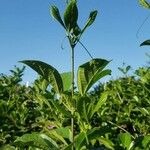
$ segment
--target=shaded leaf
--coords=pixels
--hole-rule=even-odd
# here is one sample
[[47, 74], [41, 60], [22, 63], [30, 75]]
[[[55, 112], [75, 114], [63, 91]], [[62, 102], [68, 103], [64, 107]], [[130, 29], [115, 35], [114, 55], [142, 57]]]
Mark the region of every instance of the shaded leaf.
[[150, 44], [150, 40], [148, 40], [144, 41], [144, 42], [139, 45], [141, 46], [149, 46]]
[[106, 127], [95, 127], [88, 131], [87, 134], [89, 140], [98, 139], [103, 136], [107, 133], [110, 133], [110, 129], [109, 126], [104, 126]]
[[70, 118], [71, 116], [71, 115], [70, 111], [66, 110], [66, 107], [63, 107], [65, 106], [58, 103], [60, 102], [51, 100], [52, 103], [55, 108], [61, 113], [65, 116]]
[[50, 9], [52, 17], [55, 19], [65, 28], [65, 26], [62, 20], [60, 15], [59, 10], [56, 6], [51, 6], [51, 9]]
[[62, 79], [58, 71], [53, 67], [48, 64], [45, 63], [41, 61], [33, 60], [23, 60], [25, 61], [20, 61], [20, 62], [25, 64], [32, 68], [34, 70], [39, 74], [52, 85], [56, 93], [60, 93], [63, 92], [63, 84]]
[[96, 18], [98, 11], [96, 9], [95, 11], [91, 11], [88, 19], [82, 31], [82, 33], [91, 25], [92, 25]]
[[64, 13], [64, 22], [67, 29], [69, 31], [77, 25], [78, 15], [78, 9], [76, 3], [76, 1], [75, 0], [71, 0], [67, 6], [67, 7]]
[[89, 118], [87, 110], [88, 110], [89, 105], [91, 101], [90, 100], [87, 96], [84, 96], [80, 97], [77, 101], [77, 110], [81, 118], [88, 122], [89, 122], [89, 119], [91, 118]]

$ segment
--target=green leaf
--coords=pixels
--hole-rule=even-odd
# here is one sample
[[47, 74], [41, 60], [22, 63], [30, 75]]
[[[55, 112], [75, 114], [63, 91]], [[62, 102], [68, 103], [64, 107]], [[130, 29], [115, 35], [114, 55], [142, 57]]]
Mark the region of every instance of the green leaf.
[[71, 142], [71, 132], [69, 128], [67, 127], [63, 128], [59, 128], [54, 130], [63, 137], [69, 139]]
[[49, 132], [51, 137], [56, 138], [54, 139], [58, 140], [62, 142], [67, 146], [68, 145], [66, 140], [64, 139], [69, 139], [71, 143], [71, 132], [69, 128], [67, 127], [65, 128], [61, 127], [63, 128], [53, 129], [55, 130], [50, 130], [50, 132]]
[[81, 132], [75, 137], [75, 144], [76, 150], [80, 150], [82, 147], [82, 146], [86, 144], [85, 142], [86, 134], [87, 133]]
[[111, 142], [113, 141], [110, 141], [110, 140], [103, 137], [101, 137], [97, 140], [99, 140], [101, 144], [102, 144], [107, 148], [113, 150], [115, 150], [113, 146], [115, 145]]
[[0, 150], [16, 150], [15, 147], [14, 147], [10, 145], [5, 145], [1, 147], [0, 146]]
[[64, 72], [66, 73], [62, 73], [61, 76], [63, 83], [64, 88], [63, 86], [64, 90], [64, 91], [68, 91], [71, 87], [71, 72]]
[[88, 131], [87, 134], [89, 140], [98, 139], [103, 136], [107, 133], [110, 133], [110, 127], [108, 126], [104, 126], [106, 127], [95, 127]]
[[59, 94], [63, 92], [63, 84], [62, 79], [58, 71], [53, 67], [48, 64], [45, 63], [41, 61], [33, 60], [23, 60], [25, 61], [20, 61], [20, 62], [25, 64], [32, 68], [34, 70], [39, 74], [52, 85], [56, 93], [60, 93]]
[[54, 141], [49, 137], [44, 134], [33, 133], [31, 134], [26, 134], [21, 137], [17, 138], [14, 143], [16, 145], [21, 147], [28, 146], [36, 147], [44, 150], [50, 149], [53, 150], [58, 150], [59, 148], [55, 141]]
[[81, 96], [77, 101], [77, 110], [81, 118], [85, 120], [85, 122], [86, 120], [88, 124], [90, 118], [89, 118], [87, 110], [88, 110], [89, 105], [91, 101], [90, 100], [87, 96]]
[[132, 141], [131, 134], [129, 133], [122, 133], [120, 134], [119, 135], [119, 139], [124, 148], [127, 148], [125, 149], [130, 150], [132, 145]]
[[82, 95], [84, 95], [98, 80], [107, 75], [110, 75], [111, 73], [111, 71], [109, 70], [103, 70], [109, 62], [109, 61], [102, 59], [94, 59], [90, 61], [80, 66], [79, 65], [78, 72], [78, 85], [79, 93]]
[[104, 92], [104, 94], [103, 92], [99, 100], [95, 106], [92, 111], [92, 115], [91, 118], [93, 116], [95, 112], [97, 112], [106, 101], [108, 96], [108, 92]]
[[70, 118], [71, 116], [71, 115], [70, 111], [66, 110], [67, 108], [63, 105], [62, 105], [58, 103], [60, 102], [56, 101], [51, 100], [52, 103], [57, 110], [65, 116]]
[[82, 33], [91, 25], [92, 25], [96, 18], [98, 11], [96, 9], [95, 11], [91, 11], [88, 19], [82, 31]]
[[149, 147], [150, 143], [150, 135], [145, 135], [142, 141], [142, 145], [144, 149], [145, 147], [145, 149]]
[[150, 2], [149, 2], [146, 0], [139, 0], [140, 5], [144, 7], [145, 8], [146, 8], [150, 9]]
[[64, 22], [67, 29], [69, 31], [73, 28], [77, 26], [78, 14], [78, 9], [76, 3], [77, 3], [76, 0], [71, 0], [67, 6], [67, 7], [64, 13]]
[[144, 41], [144, 42], [139, 45], [141, 46], [149, 46], [150, 44], [150, 40], [148, 40]]
[[51, 16], [55, 19], [65, 28], [65, 26], [62, 20], [60, 15], [59, 10], [56, 6], [51, 6], [50, 13], [51, 11]]

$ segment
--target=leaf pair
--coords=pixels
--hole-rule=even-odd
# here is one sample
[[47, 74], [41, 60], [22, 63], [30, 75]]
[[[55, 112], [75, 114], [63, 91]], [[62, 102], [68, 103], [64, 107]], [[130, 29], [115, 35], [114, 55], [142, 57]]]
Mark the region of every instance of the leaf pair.
[[[103, 70], [109, 62], [109, 61], [102, 59], [94, 59], [80, 66], [78, 70], [78, 81], [77, 81], [79, 93], [82, 95], [86, 94], [87, 91], [100, 79], [105, 76], [110, 74], [112, 72], [109, 70]], [[40, 61], [34, 60], [25, 60], [21, 62], [27, 65], [37, 72], [40, 75], [51, 84], [57, 94], [60, 94], [66, 90], [68, 90], [69, 86], [71, 86], [71, 73], [65, 73], [61, 75], [55, 68], [50, 65]]]

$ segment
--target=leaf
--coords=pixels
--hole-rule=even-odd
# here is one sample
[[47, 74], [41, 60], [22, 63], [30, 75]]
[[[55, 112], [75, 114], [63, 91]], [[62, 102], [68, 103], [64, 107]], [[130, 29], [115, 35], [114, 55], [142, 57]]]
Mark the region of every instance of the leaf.
[[65, 26], [62, 20], [60, 15], [59, 10], [56, 6], [51, 6], [50, 13], [51, 11], [51, 16], [55, 19], [65, 28]]
[[10, 145], [5, 145], [1, 147], [0, 146], [0, 150], [16, 150], [15, 147], [14, 147]]
[[146, 1], [148, 0], [139, 0], [140, 5], [144, 7], [145, 8], [146, 8], [150, 9], [150, 3], [148, 2]]
[[73, 28], [77, 26], [78, 14], [78, 9], [76, 3], [78, 3], [74, 0], [71, 0], [67, 6], [67, 7], [64, 13], [64, 22], [67, 29], [69, 31]]
[[97, 112], [106, 101], [108, 96], [108, 92], [104, 92], [104, 94], [103, 92], [99, 100], [93, 109], [92, 114], [91, 118], [93, 116], [95, 112]]
[[75, 144], [76, 150], [80, 150], [82, 147], [82, 146], [86, 144], [85, 142], [86, 134], [87, 133], [81, 132], [75, 137]]
[[63, 83], [63, 84], [64, 88], [63, 86], [64, 91], [66, 91], [70, 89], [71, 87], [71, 72], [64, 72], [66, 73], [62, 73], [61, 76]]
[[28, 146], [36, 147], [44, 150], [50, 149], [53, 150], [58, 150], [59, 148], [55, 141], [54, 141], [49, 137], [44, 134], [32, 133], [30, 134], [26, 134], [21, 137], [17, 138], [14, 143], [16, 145], [21, 147]]
[[131, 66], [129, 64], [126, 68], [126, 74], [131, 68]]
[[142, 141], [142, 145], [144, 149], [145, 147], [145, 149], [148, 148], [149, 144], [150, 146], [150, 135], [145, 135]]
[[111, 130], [109, 126], [106, 126], [102, 127], [95, 127], [88, 131], [87, 134], [89, 140], [98, 139], [103, 136], [107, 133], [110, 133], [110, 129]]
[[69, 128], [67, 127], [63, 128], [59, 128], [54, 130], [63, 137], [69, 139], [71, 141], [72, 136], [71, 138], [71, 132]]
[[101, 144], [102, 144], [107, 148], [112, 150], [116, 150], [112, 147], [115, 145], [111, 142], [113, 141], [110, 141], [110, 140], [103, 137], [101, 137], [97, 140], [99, 140]]
[[39, 74], [52, 85], [56, 93], [60, 93], [59, 94], [63, 92], [63, 84], [62, 79], [58, 71], [53, 67], [48, 64], [45, 63], [41, 61], [33, 60], [23, 60], [25, 61], [20, 61], [20, 62], [25, 64], [32, 68], [34, 70]]
[[81, 118], [85, 120], [85, 122], [86, 120], [88, 124], [90, 118], [89, 118], [87, 110], [91, 101], [90, 100], [87, 96], [81, 96], [77, 101], [77, 110]]
[[123, 133], [119, 134], [119, 139], [124, 148], [127, 148], [127, 150], [130, 150], [132, 143], [132, 141], [130, 133]]
[[95, 11], [91, 11], [88, 19], [82, 31], [82, 34], [86, 29], [87, 28], [91, 25], [92, 25], [96, 18], [98, 11], [96, 9]]
[[66, 107], [64, 105], [60, 105], [58, 101], [51, 100], [52, 103], [55, 108], [61, 113], [65, 116], [70, 118], [71, 116], [71, 115], [70, 111], [66, 110]]
[[68, 145], [66, 140], [64, 139], [66, 138], [70, 140], [71, 142], [71, 132], [69, 128], [68, 127], [64, 128], [62, 128], [64, 127], [52, 130], [49, 131], [51, 137], [56, 138], [54, 139], [58, 140], [62, 142], [67, 146]]
[[139, 45], [141, 46], [149, 46], [150, 44], [150, 40], [148, 40], [144, 41], [144, 42]]
[[103, 72], [103, 70], [109, 62], [109, 61], [102, 59], [94, 59], [90, 61], [80, 66], [79, 65], [78, 72], [78, 82], [77, 80], [79, 92], [82, 95], [84, 95], [98, 80], [107, 75], [110, 75], [111, 71], [109, 70], [104, 70]]

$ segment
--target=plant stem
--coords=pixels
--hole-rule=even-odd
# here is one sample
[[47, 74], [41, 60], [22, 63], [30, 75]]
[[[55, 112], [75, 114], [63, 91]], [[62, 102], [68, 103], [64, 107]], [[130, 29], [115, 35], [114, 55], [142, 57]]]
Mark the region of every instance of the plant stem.
[[72, 144], [73, 142], [72, 150], [74, 150], [74, 104], [73, 100], [74, 92], [74, 46], [71, 45], [71, 66], [72, 74], [71, 79], [72, 85], [71, 90], [72, 96], [72, 100], [73, 106], [71, 114], [72, 114], [71, 123], [72, 138]]

